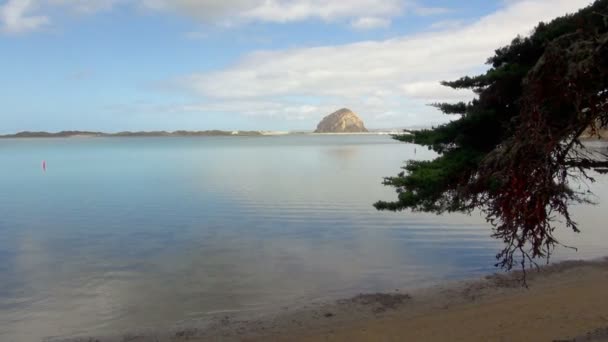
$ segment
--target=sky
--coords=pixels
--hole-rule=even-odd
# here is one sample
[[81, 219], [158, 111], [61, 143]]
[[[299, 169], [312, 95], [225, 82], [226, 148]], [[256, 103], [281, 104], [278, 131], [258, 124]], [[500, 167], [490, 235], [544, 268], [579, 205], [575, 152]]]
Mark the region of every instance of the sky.
[[577, 10], [590, 4], [591, 0], [178, 0], [0, 0], [0, 132], [82, 130], [114, 132], [126, 130], [312, 130], [322, 117], [344, 106], [355, 111], [370, 128], [392, 128], [436, 125], [450, 119], [427, 104], [442, 101], [467, 101], [473, 99], [473, 93], [442, 87], [438, 82], [481, 73], [488, 68], [484, 63], [494, 50], [509, 43], [517, 35], [528, 35], [537, 24]]

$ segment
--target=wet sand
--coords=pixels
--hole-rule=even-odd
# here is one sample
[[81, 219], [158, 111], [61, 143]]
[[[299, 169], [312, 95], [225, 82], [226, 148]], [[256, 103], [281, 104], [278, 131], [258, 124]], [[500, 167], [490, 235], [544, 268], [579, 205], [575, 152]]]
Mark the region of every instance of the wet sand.
[[304, 341], [551, 341], [608, 341], [608, 259], [599, 261], [573, 261], [556, 264], [528, 273], [528, 288], [522, 288], [520, 280], [521, 274], [517, 272], [506, 275], [494, 275], [478, 280], [454, 283], [406, 292], [396, 290], [392, 293], [359, 295], [352, 298], [328, 303], [314, 303], [300, 308], [287, 308], [259, 318], [227, 315], [215, 317], [204, 327], [183, 328], [159, 333], [124, 334], [112, 338], [80, 339], [75, 341]]
[[468, 284], [456, 289], [441, 291], [435, 294], [420, 294], [420, 303], [415, 303], [415, 296], [390, 315], [338, 325], [329, 329], [325, 328], [291, 337], [288, 332], [276, 335], [276, 340], [293, 341], [500, 341], [608, 341], [608, 263], [594, 264], [563, 264], [546, 271], [539, 275], [532, 275], [529, 290], [517, 288], [511, 277], [492, 277], [482, 282]]

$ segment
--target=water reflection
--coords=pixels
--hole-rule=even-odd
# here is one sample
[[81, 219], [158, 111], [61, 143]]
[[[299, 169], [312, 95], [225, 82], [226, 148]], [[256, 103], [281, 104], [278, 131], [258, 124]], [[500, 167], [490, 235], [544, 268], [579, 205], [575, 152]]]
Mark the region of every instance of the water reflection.
[[356, 148], [351, 146], [351, 147], [330, 148], [326, 151], [329, 158], [336, 160], [346, 161], [351, 160], [355, 157], [356, 157], [357, 152]]
[[[489, 237], [491, 232], [481, 217], [460, 215], [398, 214], [376, 212], [370, 204], [377, 199], [393, 199], [392, 189], [381, 187], [381, 177], [394, 174], [408, 157], [432, 158], [432, 152], [419, 148], [414, 157], [414, 146], [394, 142], [384, 136], [290, 136], [265, 138], [151, 139], [104, 139], [32, 141], [0, 141], [4, 152], [0, 157], [0, 190], [11, 195], [0, 198], [0, 341], [36, 341], [43, 337], [112, 333], [137, 327], [166, 327], [183, 320], [202, 319], [209, 313], [227, 310], [257, 310], [316, 298], [420, 286], [442, 280], [478, 275], [492, 270], [493, 258], [500, 245]], [[606, 217], [602, 206], [582, 206], [574, 210], [585, 232], [575, 238], [563, 233], [565, 240], [581, 248], [575, 257], [593, 257], [605, 250], [606, 232], [600, 229]], [[38, 162], [44, 158], [54, 166], [42, 175]], [[608, 193], [607, 183], [599, 182], [595, 191], [602, 197]]]

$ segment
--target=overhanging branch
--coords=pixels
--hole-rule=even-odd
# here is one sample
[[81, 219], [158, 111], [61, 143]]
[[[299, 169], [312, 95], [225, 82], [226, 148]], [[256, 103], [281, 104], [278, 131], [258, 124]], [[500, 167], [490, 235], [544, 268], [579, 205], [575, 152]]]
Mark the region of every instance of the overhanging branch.
[[608, 160], [604, 161], [590, 160], [578, 160], [576, 161], [567, 161], [566, 160], [565, 165], [570, 167], [589, 168], [587, 169], [594, 168], [608, 168]]

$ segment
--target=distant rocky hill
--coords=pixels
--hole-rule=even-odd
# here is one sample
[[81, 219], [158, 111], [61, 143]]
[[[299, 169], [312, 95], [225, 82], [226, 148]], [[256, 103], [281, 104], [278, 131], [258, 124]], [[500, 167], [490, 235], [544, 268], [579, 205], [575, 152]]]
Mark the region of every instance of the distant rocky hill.
[[368, 132], [364, 125], [363, 121], [359, 118], [357, 114], [346, 108], [343, 108], [325, 117], [318, 125], [314, 133], [347, 133]]

